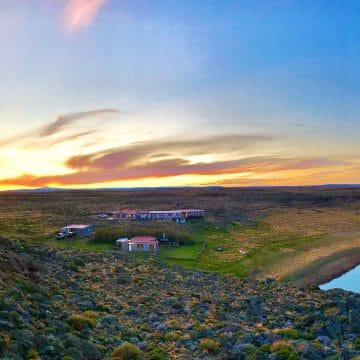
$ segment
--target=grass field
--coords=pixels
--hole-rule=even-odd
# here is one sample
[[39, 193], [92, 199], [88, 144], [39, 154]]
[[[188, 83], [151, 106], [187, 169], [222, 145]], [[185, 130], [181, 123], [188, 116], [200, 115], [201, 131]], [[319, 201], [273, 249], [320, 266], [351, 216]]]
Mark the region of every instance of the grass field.
[[171, 247], [161, 247], [159, 252], [160, 256], [162, 259], [171, 258], [175, 258], [181, 260], [190, 260], [195, 258], [200, 250], [201, 250], [202, 244], [201, 242], [195, 242], [195, 244], [189, 245], [185, 245], [173, 248]]
[[[169, 264], [178, 265], [206, 271], [212, 271], [224, 274], [267, 276], [271, 275], [283, 279], [294, 279], [293, 274], [301, 274], [303, 269], [310, 268], [324, 257], [334, 257], [336, 253], [352, 249], [355, 253], [359, 253], [360, 243], [360, 188], [334, 188], [311, 188], [239, 189], [200, 189], [149, 191], [72, 191], [41, 194], [37, 193], [0, 193], [0, 235], [10, 239], [32, 242], [43, 242], [64, 248], [87, 249], [99, 252], [114, 250], [114, 243], [93, 243], [87, 239], [60, 241], [56, 242], [51, 240], [60, 227], [70, 223], [91, 223], [97, 228], [110, 228], [119, 236], [125, 236], [135, 228], [139, 235], [167, 232], [184, 233], [192, 239], [193, 244], [181, 246], [177, 248], [161, 248], [159, 257]], [[205, 220], [182, 225], [164, 221], [127, 222], [106, 221], [96, 219], [95, 214], [125, 208], [145, 209], [173, 209], [175, 199], [178, 206], [202, 208], [206, 210]], [[204, 241], [206, 245], [200, 256], [195, 260]]]

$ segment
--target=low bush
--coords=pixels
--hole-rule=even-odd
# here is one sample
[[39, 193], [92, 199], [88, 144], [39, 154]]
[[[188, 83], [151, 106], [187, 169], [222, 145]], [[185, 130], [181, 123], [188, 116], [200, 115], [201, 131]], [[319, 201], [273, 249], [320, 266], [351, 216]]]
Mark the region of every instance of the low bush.
[[281, 360], [298, 360], [299, 356], [296, 354], [292, 345], [284, 341], [278, 341], [274, 343], [273, 344], [270, 349], [270, 352], [276, 354], [276, 359]]
[[220, 346], [220, 344], [218, 341], [207, 338], [205, 338], [201, 340], [199, 345], [200, 349], [205, 350], [211, 353], [215, 353], [219, 350]]
[[166, 333], [164, 337], [166, 341], [176, 341], [180, 339], [181, 338], [181, 334], [180, 333], [175, 331], [170, 331], [172, 332]]
[[91, 242], [96, 243], [108, 243], [115, 244], [115, 242], [120, 236], [120, 231], [109, 227], [105, 227], [101, 228], [97, 228], [92, 238], [91, 237]]
[[278, 334], [290, 339], [299, 339], [301, 337], [299, 332], [295, 329], [291, 328], [286, 328], [288, 329], [280, 329], [278, 332]]
[[125, 343], [115, 348], [111, 355], [111, 359], [116, 360], [139, 360], [143, 358], [142, 352], [141, 351], [136, 345], [129, 343]]
[[70, 326], [73, 330], [81, 330], [86, 327], [93, 328], [96, 324], [98, 316], [98, 313], [97, 313], [93, 311], [86, 311], [81, 314], [74, 314], [70, 316], [67, 320]]
[[168, 357], [166, 353], [162, 350], [154, 349], [155, 350], [151, 350], [146, 356], [146, 360], [168, 360]]
[[356, 350], [360, 350], [360, 337], [359, 335], [355, 341], [355, 348]]
[[30, 360], [41, 360], [41, 359], [38, 353], [35, 349], [30, 349], [27, 354], [27, 359]]

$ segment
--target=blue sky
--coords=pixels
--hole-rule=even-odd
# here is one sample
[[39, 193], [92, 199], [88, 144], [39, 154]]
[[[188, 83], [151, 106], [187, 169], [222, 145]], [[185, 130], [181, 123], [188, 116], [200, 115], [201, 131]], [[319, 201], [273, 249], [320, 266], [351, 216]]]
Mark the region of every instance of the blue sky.
[[[217, 174], [185, 174], [173, 176], [173, 183], [199, 184], [211, 182], [239, 184], [293, 183], [296, 178], [303, 183], [310, 183], [318, 170], [317, 182], [360, 182], [359, 166], [360, 150], [358, 139], [360, 132], [359, 108], [360, 52], [360, 3], [356, 1], [224, 1], [48, 0], [0, 0], [0, 75], [2, 82], [0, 89], [0, 122], [2, 141], [0, 158], [9, 164], [18, 163], [1, 176], [6, 186], [29, 185], [9, 180], [26, 176], [36, 178], [45, 174], [29, 166], [22, 143], [6, 142], [8, 138], [49, 124], [60, 115], [104, 109], [115, 109], [119, 112], [103, 118], [90, 116], [66, 130], [70, 137], [82, 128], [100, 130], [101, 136], [95, 132], [79, 143], [80, 136], [70, 144], [62, 144], [66, 151], [57, 145], [46, 154], [36, 144], [31, 148], [32, 158], [45, 163], [52, 181], [57, 181], [56, 177], [79, 171], [65, 165], [73, 154], [87, 155], [143, 141], [152, 142], [200, 136], [216, 141], [216, 136], [230, 135], [267, 137], [272, 139], [248, 147], [215, 153], [190, 154], [184, 159], [192, 164], [251, 158], [267, 157], [272, 166], [264, 174], [245, 172]], [[302, 169], [302, 176], [274, 172], [277, 164], [315, 160], [333, 165], [325, 172], [334, 174], [321, 177], [322, 169]], [[121, 164], [114, 164], [119, 172], [109, 177], [109, 181], [119, 183], [133, 180], [123, 178]], [[154, 177], [135, 180], [158, 184], [171, 179], [157, 178], [155, 170]], [[170, 153], [167, 159], [184, 158], [183, 153]], [[86, 11], [90, 3], [92, 12], [88, 19]], [[71, 26], [71, 17], [80, 23]], [[89, 173], [89, 186], [94, 184]], [[349, 164], [339, 168], [339, 162]]]

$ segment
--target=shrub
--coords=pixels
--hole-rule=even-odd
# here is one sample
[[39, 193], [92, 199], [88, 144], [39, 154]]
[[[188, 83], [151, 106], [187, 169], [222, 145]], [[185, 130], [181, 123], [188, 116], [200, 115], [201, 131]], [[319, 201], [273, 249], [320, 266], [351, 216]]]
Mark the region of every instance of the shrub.
[[102, 228], [98, 228], [95, 232], [94, 236], [92, 237], [91, 242], [96, 243], [108, 243], [115, 244], [115, 242], [120, 236], [119, 231], [115, 229], [109, 228], [104, 228], [106, 227]]
[[286, 328], [288, 329], [280, 329], [277, 333], [287, 338], [292, 339], [299, 339], [301, 337], [299, 333], [296, 329], [290, 328]]
[[330, 307], [332, 308], [327, 308], [324, 312], [325, 315], [328, 316], [333, 316], [338, 314], [339, 313], [339, 309], [336, 307]]
[[118, 360], [139, 360], [143, 358], [142, 353], [140, 349], [135, 345], [130, 343], [125, 343], [115, 348], [111, 355], [111, 359]]
[[0, 352], [5, 351], [9, 345], [11, 340], [10, 336], [6, 333], [1, 333], [0, 336]]
[[147, 360], [168, 360], [168, 357], [166, 353], [162, 350], [154, 349], [147, 354], [146, 359]]
[[264, 353], [270, 353], [270, 350], [271, 348], [269, 344], [264, 344], [260, 346], [259, 350]]
[[73, 330], [81, 330], [86, 327], [87, 327], [91, 328], [95, 326], [97, 321], [98, 315], [99, 314], [93, 311], [86, 311], [81, 314], [74, 314], [69, 317], [67, 321]]
[[355, 348], [356, 350], [360, 350], [360, 337], [359, 335], [355, 341]]
[[297, 354], [296, 354], [292, 345], [287, 343], [284, 341], [278, 341], [274, 343], [273, 344], [270, 349], [271, 353], [275, 353], [276, 354], [276, 358], [280, 360], [298, 360], [299, 358]]
[[27, 359], [36, 360], [41, 360], [41, 359], [38, 353], [35, 349], [30, 349], [27, 354]]
[[207, 350], [208, 352], [215, 353], [219, 350], [220, 346], [220, 344], [219, 342], [208, 338], [205, 338], [201, 340], [199, 347], [203, 350]]
[[164, 340], [171, 341], [176, 341], [180, 339], [181, 338], [181, 334], [179, 332], [173, 331], [172, 332], [166, 333], [164, 337], [166, 339]]

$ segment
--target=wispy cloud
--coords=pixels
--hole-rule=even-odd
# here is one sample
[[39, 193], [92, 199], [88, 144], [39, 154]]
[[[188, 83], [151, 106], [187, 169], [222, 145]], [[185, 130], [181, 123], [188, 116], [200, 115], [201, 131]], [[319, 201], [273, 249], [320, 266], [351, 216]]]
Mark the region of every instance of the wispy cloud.
[[52, 184], [61, 185], [87, 185], [95, 183], [103, 183], [117, 181], [134, 180], [150, 178], [161, 178], [172, 177], [182, 175], [202, 175], [233, 174], [241, 171], [242, 160], [223, 161], [207, 163], [198, 163], [192, 164], [187, 160], [179, 158], [177, 159], [171, 159], [144, 163], [140, 165], [102, 171], [88, 169], [70, 174], [47, 176], [34, 176], [26, 174], [15, 178], [0, 180], [1, 185], [39, 186]]
[[[245, 135], [222, 135], [197, 139], [173, 140], [146, 142], [141, 142], [122, 147], [71, 157], [65, 161], [66, 166], [74, 172], [67, 174], [62, 174], [51, 176], [38, 176], [27, 174], [11, 179], [4, 179], [0, 181], [2, 185], [42, 186], [46, 184], [70, 185], [75, 184], [88, 184], [114, 181], [133, 180], [145, 178], [157, 178], [172, 177], [182, 175], [200, 175], [231, 174], [248, 170], [254, 167], [249, 159], [220, 160], [204, 162], [194, 162], [182, 156], [197, 154], [207, 154], [209, 150], [209, 143], [213, 145], [212, 154], [226, 155], [234, 151], [236, 143], [239, 150], [243, 149], [251, 143], [259, 143], [269, 138], [259, 136]], [[168, 150], [171, 154], [167, 154], [164, 150]]]
[[71, 32], [75, 32], [91, 24], [100, 10], [105, 4], [108, 0], [68, 0], [67, 5], [65, 11], [65, 15], [64, 21], [67, 31]]
[[[221, 161], [192, 163], [185, 159], [179, 158], [175, 158], [163, 160], [138, 162], [139, 151], [138, 156], [134, 155], [131, 161], [129, 154], [124, 155], [125, 161], [119, 157], [113, 163], [109, 163], [102, 158], [95, 159], [89, 164], [88, 159], [81, 157], [74, 157], [67, 162], [76, 166], [78, 170], [72, 173], [49, 176], [35, 176], [27, 174], [14, 178], [0, 180], [0, 185], [25, 186], [33, 187], [51, 185], [63, 186], [76, 185], [89, 185], [97, 183], [107, 183], [117, 181], [137, 180], [151, 178], [168, 178], [183, 175], [201, 175], [206, 176], [217, 175], [221, 175], [225, 177], [232, 176], [233, 178], [225, 178], [224, 180], [214, 183], [228, 186], [251, 185], [264, 185], [269, 183], [276, 184], [284, 181], [293, 182], [299, 178], [294, 176], [291, 178], [278, 175], [282, 172], [279, 164], [284, 163], [291, 163], [291, 160], [286, 159], [266, 157], [262, 158], [250, 158]], [[247, 174], [249, 173], [255, 174], [256, 178], [246, 177], [248, 178], [239, 177], [239, 174]], [[266, 178], [259, 177], [270, 172], [278, 176], [271, 178]], [[302, 169], [299, 174], [305, 176]], [[276, 173], [276, 167], [280, 172]]]
[[[314, 169], [327, 167], [332, 168], [349, 165], [349, 163], [327, 159], [304, 159], [269, 156], [249, 157], [241, 157], [239, 154], [250, 146], [259, 146], [262, 142], [271, 140], [271, 138], [261, 136], [232, 134], [228, 135], [211, 136], [195, 139], [171, 139], [148, 142], [140, 142], [121, 147], [69, 157], [64, 163], [72, 173], [44, 176], [25, 174], [15, 178], [1, 180], [0, 185], [24, 186], [67, 185], [86, 185], [153, 178], [168, 178], [183, 175], [235, 177], [234, 181], [225, 179], [223, 184], [227, 185], [244, 184], [248, 182], [242, 178], [241, 174], [247, 175], [252, 174], [251, 178], [258, 179], [252, 183], [266, 183], [266, 179], [260, 179], [264, 174], [271, 173], [281, 174], [289, 170], [302, 172], [307, 169]], [[208, 161], [191, 161], [198, 155], [221, 155], [220, 159], [216, 156]], [[281, 175], [278, 179], [283, 179], [285, 175]]]
[[85, 118], [103, 116], [115, 113], [119, 113], [119, 111], [115, 109], [99, 109], [95, 110], [84, 112], [69, 113], [64, 115], [60, 115], [55, 121], [38, 129], [37, 133], [40, 137], [53, 135], [67, 126], [74, 122]]
[[259, 146], [260, 143], [272, 141], [270, 137], [258, 135], [250, 135], [232, 134], [230, 135], [207, 136], [201, 138], [175, 139], [159, 140], [139, 142], [122, 147], [109, 149], [104, 151], [73, 157], [67, 160], [66, 165], [73, 169], [80, 169], [84, 168], [91, 169], [104, 169], [122, 167], [130, 162], [146, 161], [150, 161], [161, 158], [172, 158], [180, 156], [190, 156], [214, 154], [226, 154], [237, 153], [251, 146]]
[[[120, 111], [115, 109], [97, 109], [92, 111], [80, 112], [76, 112], [60, 115], [53, 121], [41, 127], [10, 137], [0, 140], [0, 148], [15, 143], [20, 143], [26, 141], [30, 138], [33, 145], [37, 140], [41, 140], [41, 144], [44, 145], [49, 146], [66, 141], [73, 140], [95, 132], [95, 130], [89, 130], [65, 136], [59, 137], [56, 139], [50, 139], [51, 137], [56, 135], [76, 122], [91, 117], [103, 117], [108, 115], [121, 113]], [[44, 142], [44, 139], [49, 140]]]
[[323, 158], [318, 158], [316, 159], [307, 159], [287, 164], [283, 167], [278, 169], [279, 170], [287, 170], [304, 169], [319, 168], [324, 167], [328, 167], [341, 166], [348, 165], [351, 163], [344, 161], [335, 160]]

